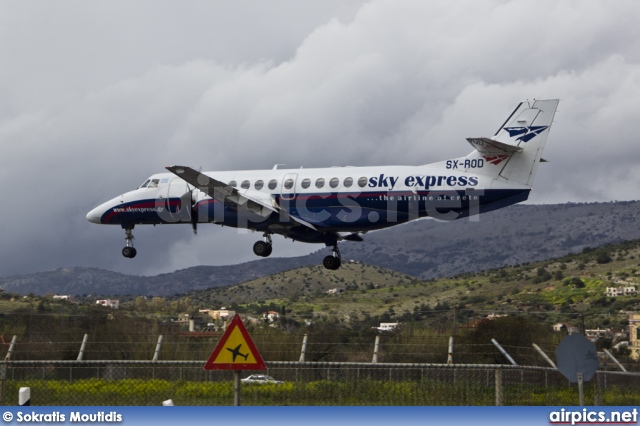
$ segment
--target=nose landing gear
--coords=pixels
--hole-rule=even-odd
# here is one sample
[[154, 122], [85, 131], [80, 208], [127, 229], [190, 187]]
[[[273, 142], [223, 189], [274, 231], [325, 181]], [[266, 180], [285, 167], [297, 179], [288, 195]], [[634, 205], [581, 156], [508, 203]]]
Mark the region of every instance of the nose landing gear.
[[131, 228], [125, 228], [125, 235], [126, 245], [122, 250], [122, 255], [127, 258], [133, 258], [137, 255], [137, 251], [133, 246], [133, 241], [134, 237], [132, 234], [133, 225]]

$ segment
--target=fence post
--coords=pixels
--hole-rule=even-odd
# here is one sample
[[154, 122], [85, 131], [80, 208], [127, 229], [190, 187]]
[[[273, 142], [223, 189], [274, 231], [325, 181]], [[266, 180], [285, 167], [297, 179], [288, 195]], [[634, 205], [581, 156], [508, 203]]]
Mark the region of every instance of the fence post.
[[496, 406], [504, 406], [503, 395], [503, 373], [502, 369], [498, 368], [495, 371], [495, 388], [496, 402]]
[[306, 350], [308, 339], [308, 335], [306, 334], [304, 334], [303, 340], [299, 362], [305, 362], [305, 358]]
[[620, 368], [623, 372], [627, 372], [626, 368], [606, 349], [603, 349], [603, 352]]
[[88, 334], [84, 334], [83, 340], [81, 344], [81, 346], [77, 359], [77, 361], [82, 361], [84, 353], [88, 339]]
[[6, 406], [6, 392], [7, 366], [6, 362], [3, 362], [0, 366], [0, 405]]
[[554, 369], [558, 369], [556, 365], [548, 356], [537, 344], [534, 343], [532, 344], [534, 348]]
[[162, 344], [163, 339], [163, 335], [159, 335], [154, 355], [152, 361], [158, 361], [160, 351]]
[[601, 405], [600, 396], [600, 388], [599, 384], [600, 380], [600, 375], [596, 372], [593, 379], [594, 381], [594, 406], [597, 406]]
[[372, 361], [372, 363], [377, 363], [378, 361], [378, 354], [380, 339], [380, 335], [376, 335], [374, 347], [374, 351]]
[[491, 341], [498, 349], [509, 361], [511, 364], [516, 366], [518, 365], [514, 360], [495, 339], [491, 339]]
[[13, 352], [15, 345], [17, 341], [17, 335], [14, 335], [11, 342], [10, 346], [6, 355], [4, 359], [5, 362], [10, 360], [12, 352]]
[[453, 364], [453, 355], [454, 337], [450, 335], [449, 342], [448, 356], [447, 363], [449, 365]]

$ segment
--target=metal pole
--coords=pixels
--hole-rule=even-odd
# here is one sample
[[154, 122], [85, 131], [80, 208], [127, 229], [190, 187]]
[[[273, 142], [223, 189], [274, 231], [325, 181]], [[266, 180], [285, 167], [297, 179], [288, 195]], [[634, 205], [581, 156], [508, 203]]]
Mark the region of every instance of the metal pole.
[[308, 337], [306, 333], [303, 338], [303, 340], [299, 362], [305, 362], [306, 346], [307, 348]]
[[584, 388], [583, 373], [577, 373], [578, 384], [579, 394], [580, 406], [584, 406]]
[[82, 341], [81, 346], [77, 359], [77, 361], [82, 361], [84, 353], [88, 339], [88, 334], [85, 334]]
[[603, 349], [603, 352], [620, 368], [623, 372], [627, 372], [626, 368], [606, 349]]
[[163, 339], [163, 335], [159, 335], [154, 355], [152, 361], [158, 361], [160, 351], [162, 344]]
[[234, 370], [234, 406], [240, 406], [240, 371], [238, 370]]
[[453, 365], [453, 352], [454, 340], [454, 336], [450, 336], [449, 341], [448, 355], [447, 364], [451, 365], [452, 363]]
[[504, 405], [503, 396], [503, 382], [502, 378], [503, 374], [502, 370], [498, 368], [498, 369], [495, 370], [495, 388], [496, 402], [496, 406], [502, 406]]
[[378, 361], [378, 354], [380, 339], [380, 335], [376, 335], [374, 347], [374, 351], [372, 361], [372, 363], [377, 363]]
[[534, 348], [554, 369], [557, 369], [557, 366], [537, 344], [534, 343], [532, 344]]
[[9, 361], [11, 357], [11, 355], [14, 349], [15, 345], [17, 341], [17, 335], [14, 335], [11, 342], [9, 349], [5, 357], [4, 361]]
[[513, 359], [500, 345], [495, 339], [491, 339], [491, 341], [505, 357], [509, 360], [512, 365], [518, 365]]

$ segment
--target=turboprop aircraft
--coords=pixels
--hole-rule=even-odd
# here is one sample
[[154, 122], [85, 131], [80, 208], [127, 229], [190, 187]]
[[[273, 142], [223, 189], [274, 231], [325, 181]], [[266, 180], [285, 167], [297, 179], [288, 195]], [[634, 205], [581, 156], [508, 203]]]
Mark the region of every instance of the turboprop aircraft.
[[474, 149], [468, 156], [421, 166], [338, 167], [303, 169], [279, 169], [277, 165], [270, 170], [201, 172], [189, 167], [177, 165], [166, 167], [169, 172], [151, 175], [138, 189], [117, 196], [87, 213], [88, 221], [99, 224], [120, 225], [125, 232], [126, 245], [122, 251], [123, 257], [132, 258], [136, 256], [132, 232], [136, 225], [190, 223], [195, 233], [199, 223], [211, 223], [248, 229], [263, 233], [263, 238], [253, 245], [255, 255], [266, 257], [273, 252], [272, 234], [278, 234], [295, 241], [324, 244], [332, 249], [332, 254], [324, 258], [323, 265], [328, 269], [339, 269], [341, 262], [338, 241], [363, 241], [362, 235], [369, 231], [387, 227], [426, 217], [453, 220], [501, 208], [526, 200], [529, 194], [553, 120], [559, 100], [535, 100], [521, 102], [492, 137], [478, 137], [466, 138]]

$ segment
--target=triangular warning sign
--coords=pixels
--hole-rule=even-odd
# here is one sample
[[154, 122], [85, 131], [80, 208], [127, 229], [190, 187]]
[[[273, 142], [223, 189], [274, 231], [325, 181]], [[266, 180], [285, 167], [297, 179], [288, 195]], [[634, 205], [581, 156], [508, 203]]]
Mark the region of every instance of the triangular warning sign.
[[208, 360], [204, 366], [204, 370], [267, 370], [266, 365], [259, 353], [238, 314], [236, 314], [218, 343]]

